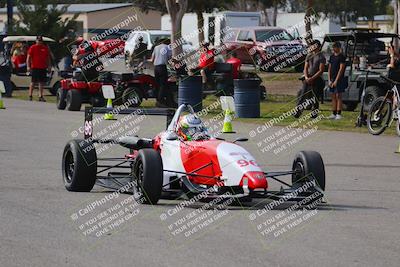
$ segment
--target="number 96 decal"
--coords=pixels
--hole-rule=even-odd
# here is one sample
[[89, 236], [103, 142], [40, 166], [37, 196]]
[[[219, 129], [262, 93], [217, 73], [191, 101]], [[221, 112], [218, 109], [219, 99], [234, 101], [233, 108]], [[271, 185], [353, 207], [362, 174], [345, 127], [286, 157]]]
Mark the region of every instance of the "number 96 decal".
[[241, 167], [245, 167], [250, 165], [255, 166], [257, 167], [258, 165], [255, 160], [251, 160], [241, 159], [237, 161], [237, 164]]

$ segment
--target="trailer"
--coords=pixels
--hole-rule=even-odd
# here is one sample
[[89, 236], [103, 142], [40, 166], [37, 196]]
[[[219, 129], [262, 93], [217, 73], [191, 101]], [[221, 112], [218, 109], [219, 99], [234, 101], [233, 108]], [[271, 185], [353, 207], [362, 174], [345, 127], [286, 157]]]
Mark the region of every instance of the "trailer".
[[[246, 12], [224, 11], [223, 12], [203, 13], [204, 23], [204, 32], [205, 40], [215, 46], [219, 46], [223, 43], [224, 39], [229, 37], [230, 28], [261, 26], [261, 12]], [[198, 47], [199, 45], [197, 21], [197, 15], [194, 13], [188, 13], [184, 15], [182, 22], [182, 37], [187, 41], [192, 43], [194, 47]], [[164, 15], [161, 20], [162, 30], [171, 30], [171, 20], [169, 15]]]

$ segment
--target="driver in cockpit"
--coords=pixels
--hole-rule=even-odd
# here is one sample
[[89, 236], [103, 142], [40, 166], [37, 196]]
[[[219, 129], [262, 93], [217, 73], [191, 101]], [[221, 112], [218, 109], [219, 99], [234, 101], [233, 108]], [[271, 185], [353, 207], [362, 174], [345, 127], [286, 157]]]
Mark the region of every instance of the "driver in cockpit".
[[209, 135], [207, 130], [202, 123], [202, 121], [196, 115], [192, 114], [188, 114], [181, 117], [178, 123], [177, 129], [177, 133], [180, 138], [184, 141], [191, 141], [206, 140], [210, 139], [210, 135]]

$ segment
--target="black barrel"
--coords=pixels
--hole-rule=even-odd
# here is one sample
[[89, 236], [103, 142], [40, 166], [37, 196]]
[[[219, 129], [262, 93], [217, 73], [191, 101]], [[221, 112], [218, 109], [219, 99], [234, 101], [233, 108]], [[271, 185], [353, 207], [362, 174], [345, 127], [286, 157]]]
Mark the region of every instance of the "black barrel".
[[179, 82], [178, 95], [178, 105], [185, 104], [190, 104], [193, 108], [195, 112], [202, 110], [202, 77], [200, 76], [185, 76], [180, 78]]
[[260, 79], [234, 79], [234, 93], [235, 111], [236, 115], [240, 118], [260, 118], [260, 83], [261, 83]]

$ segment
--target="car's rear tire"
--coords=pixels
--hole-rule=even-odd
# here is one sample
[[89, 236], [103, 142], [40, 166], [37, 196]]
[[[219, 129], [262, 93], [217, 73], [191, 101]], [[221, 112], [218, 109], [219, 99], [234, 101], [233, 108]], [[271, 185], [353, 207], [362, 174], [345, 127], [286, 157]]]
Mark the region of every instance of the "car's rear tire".
[[90, 192], [94, 185], [96, 180], [97, 166], [97, 156], [95, 148], [92, 142], [85, 140], [78, 139], [74, 139], [67, 143], [64, 149], [62, 160], [62, 174], [64, 182], [65, 187], [68, 191], [85, 192]]
[[161, 156], [156, 150], [149, 148], [139, 150], [134, 167], [133, 174], [134, 183], [136, 183], [136, 186], [134, 186], [134, 194], [139, 194], [140, 198], [142, 198], [142, 203], [156, 205], [161, 196], [163, 181], [163, 166]]
[[323, 161], [321, 156], [318, 152], [312, 151], [299, 151], [296, 155], [293, 163], [292, 170], [299, 171], [292, 175], [292, 184], [294, 185], [299, 184], [303, 184], [309, 181], [314, 177], [317, 184], [324, 192], [325, 188], [325, 170]]
[[77, 90], [73, 89], [69, 89], [71, 90], [68, 90], [66, 98], [66, 108], [70, 111], [78, 111], [81, 109], [82, 99], [81, 93]]
[[384, 95], [384, 93], [382, 89], [378, 86], [374, 85], [369, 85], [371, 86], [367, 86], [365, 90], [364, 102], [363, 106], [364, 112], [368, 112], [370, 109], [374, 101], [379, 97]]
[[60, 110], [64, 110], [66, 107], [66, 99], [67, 91], [61, 88], [61, 87], [59, 88], [58, 88], [56, 96], [56, 104], [58, 109]]
[[106, 103], [106, 102], [103, 96], [99, 93], [100, 94], [97, 94], [91, 97], [91, 103], [93, 107], [104, 107]]
[[138, 107], [141, 105], [143, 98], [140, 88], [130, 87], [125, 89], [122, 95], [122, 99], [123, 103], [127, 103], [127, 102], [131, 103], [128, 105], [131, 107]]

